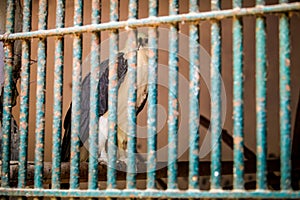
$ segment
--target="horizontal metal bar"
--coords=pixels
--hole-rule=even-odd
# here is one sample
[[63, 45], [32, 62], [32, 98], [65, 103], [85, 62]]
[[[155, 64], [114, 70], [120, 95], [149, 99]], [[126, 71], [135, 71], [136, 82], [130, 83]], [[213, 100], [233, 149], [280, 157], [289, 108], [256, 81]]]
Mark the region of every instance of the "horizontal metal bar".
[[186, 22], [217, 19], [218, 20], [235, 16], [262, 15], [273, 13], [278, 13], [294, 11], [300, 11], [300, 2], [295, 2], [297, 3], [281, 4], [264, 6], [260, 6], [249, 8], [232, 9], [224, 10], [195, 13], [182, 14], [169, 16], [155, 17], [150, 17], [142, 19], [123, 21], [116, 21], [99, 24], [92, 24], [83, 26], [73, 27], [54, 29], [34, 31], [25, 33], [19, 33], [0, 35], [0, 40], [12, 40], [21, 39], [40, 38], [44, 37], [64, 35], [98, 31], [111, 30], [130, 27], [135, 27], [156, 26], [162, 24], [167, 24], [179, 22]]
[[[10, 164], [10, 182], [12, 186], [17, 185], [18, 175], [18, 163], [12, 161]], [[189, 173], [189, 161], [179, 161], [178, 164], [178, 177], [187, 177]], [[61, 183], [69, 183], [69, 179], [70, 163], [63, 162], [61, 166]], [[167, 162], [157, 162], [156, 165], [157, 165], [156, 178], [167, 178]], [[280, 162], [279, 158], [274, 160], [267, 160], [267, 173], [280, 172]], [[44, 162], [44, 175], [43, 184], [51, 184], [51, 174], [52, 162]], [[200, 161], [198, 174], [201, 174], [201, 176], [208, 176], [211, 174], [210, 170], [210, 166], [211, 162], [207, 161]], [[88, 162], [80, 162], [80, 170], [79, 174], [80, 182], [86, 182], [88, 179]], [[137, 180], [145, 180], [147, 177], [146, 166], [147, 168], [147, 163], [137, 163]], [[222, 175], [232, 175], [233, 171], [233, 161], [223, 161], [221, 167]], [[106, 172], [107, 174], [107, 166], [104, 162], [98, 165], [98, 181], [106, 181], [107, 179]], [[245, 164], [244, 174], [252, 174], [256, 172], [256, 160], [251, 161], [247, 160], [246, 159]], [[27, 184], [29, 186], [33, 184], [34, 174], [34, 163], [29, 161], [27, 165], [28, 171], [26, 186]], [[126, 180], [126, 164], [117, 170], [116, 175], [117, 180]], [[293, 172], [300, 172], [300, 162], [294, 164]], [[279, 179], [272, 182], [274, 182], [279, 183]], [[148, 189], [154, 189], [153, 187]]]
[[252, 191], [247, 192], [243, 190], [212, 190], [208, 191], [198, 190], [188, 190], [184, 191], [180, 190], [169, 190], [165, 191], [159, 190], [128, 190], [130, 189], [122, 190], [113, 189], [103, 190], [59, 190], [47, 189], [43, 190], [37, 189], [22, 189], [0, 188], [0, 196], [25, 196], [27, 197], [32, 196], [36, 197], [40, 196], [47, 197], [78, 197], [82, 198], [101, 197], [134, 197], [143, 198], [147, 197], [154, 198], [163, 198], [161, 199], [170, 198], [272, 198], [276, 199], [287, 198], [297, 199], [300, 198], [300, 191], [295, 192], [289, 191], [271, 191], [267, 190], [261, 191], [260, 190]]

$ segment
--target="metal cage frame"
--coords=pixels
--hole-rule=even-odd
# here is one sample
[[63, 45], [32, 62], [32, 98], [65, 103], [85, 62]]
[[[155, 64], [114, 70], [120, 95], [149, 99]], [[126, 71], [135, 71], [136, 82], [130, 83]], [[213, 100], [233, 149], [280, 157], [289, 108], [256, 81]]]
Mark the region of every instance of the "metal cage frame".
[[[28, 120], [30, 57], [30, 40], [38, 37], [38, 73], [36, 115], [36, 142], [34, 166], [34, 189], [26, 188], [27, 164], [27, 148], [20, 148], [19, 155], [17, 188], [10, 188], [10, 153], [11, 107], [12, 59], [6, 59], [3, 111], [2, 165], [0, 195], [5, 196], [40, 197], [109, 197], [187, 198], [300, 198], [300, 191], [293, 191], [291, 185], [291, 135], [290, 96], [290, 61], [290, 49], [289, 12], [300, 11], [300, 3], [290, 3], [286, 0], [274, 5], [265, 5], [265, 0], [256, 0], [256, 7], [242, 8], [242, 0], [233, 0], [233, 9], [221, 10], [219, 0], [211, 0], [211, 11], [199, 12], [198, 0], [190, 0], [189, 14], [178, 14], [178, 0], [169, 0], [169, 16], [158, 16], [158, 0], [149, 0], [149, 17], [137, 20], [137, 0], [129, 0], [129, 15], [127, 21], [119, 21], [118, 10], [118, 0], [110, 0], [110, 22], [100, 24], [100, 0], [92, 0], [92, 24], [83, 26], [83, 0], [74, 0], [74, 27], [64, 27], [64, 0], [57, 0], [56, 28], [47, 30], [47, 0], [39, 0], [39, 10], [38, 31], [31, 31], [31, 0], [24, 0], [23, 17], [23, 32], [14, 33], [15, 0], [7, 0], [6, 34], [0, 35], [0, 41], [5, 42], [5, 57], [11, 58], [13, 53], [13, 41], [22, 39], [22, 61], [20, 109], [20, 147], [28, 147]], [[110, 144], [108, 154], [110, 167], [107, 168], [107, 190], [98, 190], [98, 178], [97, 145], [90, 145], [90, 161], [88, 165], [88, 190], [79, 190], [79, 139], [75, 134], [79, 132], [80, 116], [80, 95], [82, 51], [82, 33], [92, 33], [92, 45], [91, 86], [99, 77], [100, 54], [96, 47], [100, 44], [100, 31], [110, 30], [110, 62], [109, 99], [109, 143], [116, 144], [117, 86], [112, 82], [116, 80], [116, 62], [118, 47], [118, 30], [124, 28], [130, 29], [129, 37], [134, 41], [137, 27], [149, 27], [149, 50], [151, 54], [149, 61], [149, 96], [148, 121], [148, 141], [147, 190], [136, 190], [136, 172], [126, 173], [127, 189], [121, 190], [116, 188], [116, 148]], [[189, 124], [190, 142], [188, 190], [178, 190], [177, 185], [178, 168], [177, 163], [177, 142], [178, 119], [175, 114], [178, 110], [178, 105], [169, 103], [169, 116], [175, 116], [168, 123], [169, 150], [167, 190], [159, 190], [155, 188], [156, 168], [156, 123], [157, 107], [157, 49], [158, 41], [157, 28], [161, 23], [170, 25], [169, 64], [169, 102], [178, 99], [178, 23], [183, 21], [189, 23], [190, 41], [190, 107]], [[280, 16], [279, 22], [280, 64], [280, 133], [281, 137], [280, 150], [281, 189], [273, 192], [267, 188], [266, 127], [266, 34], [264, 14], [277, 12]], [[257, 189], [252, 191], [245, 190], [244, 185], [245, 165], [244, 161], [243, 108], [243, 41], [241, 16], [256, 16], [256, 71], [257, 161]], [[234, 159], [233, 163], [234, 185], [233, 190], [223, 190], [221, 186], [221, 137], [217, 136], [221, 129], [221, 89], [220, 76], [214, 75], [221, 71], [221, 35], [220, 19], [233, 18], [233, 83]], [[200, 168], [198, 156], [199, 146], [199, 137], [198, 133], [200, 116], [200, 111], [196, 108], [199, 103], [199, 77], [193, 75], [200, 69], [199, 60], [199, 49], [194, 48], [199, 38], [199, 21], [211, 20], [211, 85], [212, 89], [211, 102], [211, 122], [212, 142], [218, 145], [212, 150], [211, 161], [211, 189], [207, 191], [199, 190], [199, 172]], [[70, 168], [70, 189], [66, 190], [60, 189], [61, 164], [60, 160], [62, 112], [62, 84], [64, 51], [63, 44], [65, 35], [73, 35], [73, 49], [72, 102], [72, 135], [71, 148], [72, 156]], [[55, 76], [53, 132], [53, 153], [52, 170], [51, 189], [43, 189], [44, 151], [45, 91], [46, 41], [47, 37], [55, 37]], [[136, 144], [134, 138], [129, 141], [128, 158], [128, 168], [135, 169], [135, 160], [133, 156]], [[99, 115], [97, 108], [97, 87], [91, 87], [90, 107], [95, 117]], [[90, 141], [97, 141], [98, 121], [91, 118]], [[129, 100], [134, 104], [136, 70], [132, 69], [128, 71], [133, 81]], [[135, 107], [131, 105], [129, 118], [131, 122], [129, 126], [133, 136], [136, 134], [134, 114]], [[136, 58], [132, 57], [129, 62], [136, 64]]]

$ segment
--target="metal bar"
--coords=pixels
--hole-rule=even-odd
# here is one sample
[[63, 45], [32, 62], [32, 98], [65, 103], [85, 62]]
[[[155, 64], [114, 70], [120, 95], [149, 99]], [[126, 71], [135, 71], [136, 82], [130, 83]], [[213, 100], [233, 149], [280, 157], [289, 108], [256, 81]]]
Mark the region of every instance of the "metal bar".
[[[10, 175], [10, 151], [11, 129], [11, 110], [12, 92], [13, 76], [12, 72], [13, 66], [13, 43], [9, 42], [4, 43], [5, 62], [4, 71], [5, 78], [4, 82], [3, 105], [2, 130], [2, 164], [1, 183], [1, 187], [5, 188], [9, 187]], [[6, 27], [6, 33], [10, 33], [14, 32], [14, 24], [15, 4], [13, 0], [7, 0]]]
[[[89, 132], [90, 130], [89, 137], [89, 182], [88, 189], [98, 189], [98, 148], [99, 150], [98, 144], [99, 110], [99, 100], [98, 102], [99, 96], [98, 87], [100, 76], [100, 39], [101, 33], [97, 32], [93, 32], [91, 40], [91, 68], [90, 91], [90, 107]], [[101, 19], [101, 4], [100, 0], [92, 0], [92, 24], [99, 24]]]
[[[63, 37], [57, 37], [55, 41], [55, 55], [54, 78], [54, 97], [53, 122], [52, 129], [53, 133], [52, 150], [52, 180], [51, 185], [52, 189], [60, 189], [61, 161], [61, 146], [62, 124], [62, 102], [63, 96], [62, 98], [63, 92], [63, 73], [64, 67], [63, 63], [64, 57], [64, 41]], [[57, 0], [56, 13], [56, 28], [64, 28], [64, 18], [65, 14], [64, 12], [65, 6], [65, 2], [62, 0]]]
[[[222, 130], [221, 123], [222, 112], [221, 101], [221, 27], [219, 21], [212, 21], [211, 26], [211, 72], [210, 70], [211, 78], [211, 133], [212, 137], [211, 144], [212, 149], [211, 156], [211, 189], [221, 189], [221, 134]], [[220, 9], [220, 0], [211, 1], [211, 7], [212, 11]]]
[[[199, 27], [198, 22], [194, 24], [190, 24], [189, 31], [189, 51], [190, 58], [189, 75], [190, 79], [189, 96], [189, 135], [190, 133], [189, 142], [189, 189], [199, 189], [199, 138], [200, 111], [199, 108], [200, 98], [199, 100], [200, 94], [200, 62], [199, 58], [200, 53], [199, 34]], [[199, 12], [198, 4], [198, 0], [190, 0], [189, 12]]]
[[[127, 147], [128, 155], [127, 160], [128, 158], [127, 167], [127, 189], [135, 189], [136, 187], [136, 151], [137, 153], [136, 146], [136, 112], [137, 90], [137, 33], [137, 29], [133, 29], [129, 31], [128, 39], [129, 43], [125, 44], [129, 46], [128, 59], [128, 67], [129, 85], [129, 89], [127, 105], [128, 105], [127, 109], [128, 113], [128, 130], [127, 134], [128, 136]], [[136, 0], [130, 0], [129, 3], [129, 15], [128, 13], [129, 20], [135, 20], [137, 17], [137, 12], [138, 4]]]
[[[158, 61], [158, 38], [157, 40], [158, 34], [156, 27], [150, 27], [148, 31], [149, 39], [149, 44], [148, 76], [148, 111], [147, 124], [148, 129], [147, 152], [148, 152], [147, 157], [147, 189], [155, 189], [156, 171], [157, 162], [156, 164], [157, 155], [157, 141], [156, 143], [157, 137], [157, 91]], [[149, 17], [157, 17], [158, 8], [158, 4], [157, 0], [149, 0]]]
[[[178, 25], [175, 23], [170, 26], [169, 39], [169, 59], [168, 63], [169, 67], [169, 81], [168, 104], [168, 189], [177, 189], [177, 170], [178, 148], [177, 150], [178, 142], [178, 117], [179, 113], [178, 106]], [[178, 0], [169, 0], [169, 14], [174, 16], [178, 14]]]
[[[80, 155], [79, 151], [80, 139], [80, 130], [81, 108], [80, 109], [81, 101], [81, 92], [82, 70], [81, 66], [82, 64], [82, 35], [75, 35], [73, 39], [73, 62], [72, 85], [72, 119], [71, 124], [72, 122], [71, 139], [71, 158], [70, 181], [70, 189], [74, 189], [79, 188], [79, 163]], [[74, 3], [74, 27], [78, 27], [82, 26], [83, 22], [83, 0], [75, 0]]]
[[[117, 103], [118, 91], [118, 85], [117, 68], [118, 66], [117, 57], [119, 49], [118, 45], [119, 39], [118, 34], [118, 30], [115, 30], [110, 33], [110, 50], [109, 61], [110, 59], [109, 66], [109, 81], [108, 104], [108, 159], [107, 188], [112, 189], [116, 188], [116, 169], [117, 147], [117, 109], [118, 101]], [[110, 0], [110, 19], [111, 23], [118, 21], [119, 17], [118, 16], [118, 0]]]
[[[28, 130], [29, 108], [30, 82], [30, 41], [24, 40], [22, 43], [22, 64], [21, 75], [20, 110], [20, 124], [19, 128], [20, 134], [19, 162], [18, 181], [18, 188], [24, 188], [26, 185], [27, 163], [28, 147]], [[23, 32], [28, 32], [31, 28], [31, 8], [32, 0], [25, 0], [23, 7]]]
[[[257, 149], [257, 189], [267, 189], [266, 170], [266, 162], [267, 150], [266, 145], [267, 141], [266, 138], [266, 129], [267, 125], [266, 120], [266, 39], [265, 24], [265, 20], [263, 16], [256, 17], [256, 117]], [[257, 0], [255, 5], [260, 6], [265, 4], [264, 0]]]
[[[45, 126], [45, 100], [46, 78], [46, 58], [47, 46], [46, 39], [42, 38], [38, 42], [38, 55], [37, 74], [37, 78], [36, 101], [36, 121], [35, 138], [36, 136], [35, 145], [35, 156], [34, 161], [35, 165], [34, 178], [34, 188], [43, 188], [43, 178], [44, 156], [44, 148]], [[38, 30], [45, 30], [47, 27], [47, 18], [48, 12], [47, 14], [48, 0], [40, 0], [39, 3], [39, 15]]]
[[18, 39], [41, 38], [46, 37], [81, 33], [110, 30], [114, 30], [129, 27], [133, 28], [138, 27], [152, 26], [164, 24], [170, 24], [184, 21], [185, 22], [212, 20], [214, 19], [219, 20], [235, 16], [239, 17], [244, 16], [252, 16], [266, 14], [287, 12], [296, 11], [300, 10], [300, 2], [295, 2], [297, 3], [292, 3], [280, 5], [272, 5], [264, 6], [249, 8], [233, 9], [204, 12], [183, 14], [174, 15], [170, 16], [152, 17], [129, 21], [118, 21], [103, 23], [95, 25], [94, 24], [81, 26], [82, 27], [72, 27], [56, 29], [52, 29], [41, 31], [35, 31], [24, 33], [15, 33], [7, 35], [0, 35], [0, 40], [14, 40]]
[[3, 189], [5, 188], [0, 188], [0, 195], [11, 196], [23, 196], [30, 197], [28, 196], [53, 197], [69, 197], [90, 198], [95, 197], [99, 198], [101, 197], [105, 198], [110, 197], [110, 198], [125, 197], [133, 197], [133, 196], [141, 198], [158, 198], [162, 199], [171, 198], [177, 199], [182, 198], [186, 199], [191, 198], [209, 198], [207, 199], [216, 198], [228, 199], [237, 198], [258, 198], [271, 199], [269, 198], [278, 199], [288, 198], [293, 199], [300, 199], [300, 191], [263, 191], [259, 190], [251, 191], [227, 190], [215, 190], [211, 191], [199, 190], [187, 190], [185, 193], [180, 190], [120, 190], [115, 189], [111, 190], [64, 190], [46, 189], [42, 190], [38, 189], [20, 189], [16, 190], [11, 188]]
[[[244, 110], [243, 95], [243, 46], [242, 23], [242, 19], [234, 16], [233, 21], [233, 81], [233, 126], [234, 148], [234, 189], [244, 189], [244, 121], [243, 114]], [[233, 8], [238, 9], [242, 7], [242, 0], [233, 0]]]
[[[279, 21], [279, 44], [280, 42], [279, 50], [280, 72], [280, 134], [281, 138], [280, 149], [281, 155], [280, 153], [281, 163], [281, 190], [291, 190], [291, 110], [290, 112], [291, 107], [290, 102], [291, 104], [291, 82], [290, 73], [291, 75], [290, 68], [290, 38], [289, 19], [288, 14], [281, 14]], [[280, 0], [280, 3], [288, 3], [288, 0]]]

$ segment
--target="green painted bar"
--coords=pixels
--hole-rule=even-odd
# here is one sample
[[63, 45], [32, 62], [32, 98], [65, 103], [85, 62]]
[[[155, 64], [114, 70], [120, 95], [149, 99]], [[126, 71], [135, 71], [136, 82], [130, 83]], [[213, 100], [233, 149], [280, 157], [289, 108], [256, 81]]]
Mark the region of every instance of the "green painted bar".
[[[179, 47], [178, 40], [178, 26], [179, 25], [175, 24], [170, 25], [169, 40], [169, 59], [168, 63], [169, 67], [169, 76], [168, 107], [168, 185], [168, 189], [177, 189], [177, 170], [178, 148], [178, 117], [179, 113], [178, 106], [178, 45]], [[178, 0], [169, 0], [169, 15], [178, 15]]]
[[[100, 78], [100, 41], [101, 33], [97, 32], [94, 32], [91, 37], [91, 59], [90, 64], [91, 62], [90, 97], [90, 107], [89, 132], [90, 130], [89, 137], [89, 168], [88, 189], [98, 189], [98, 152], [99, 148], [98, 146], [99, 112], [99, 95], [98, 86]], [[100, 0], [92, 0], [92, 24], [99, 24], [101, 20], [101, 4]]]
[[[221, 189], [221, 133], [222, 129], [221, 116], [222, 112], [221, 101], [221, 27], [219, 21], [212, 21], [211, 26], [211, 69], [210, 73], [211, 77], [211, 133], [212, 137], [211, 144], [212, 151], [211, 152], [211, 189]], [[219, 10], [220, 8], [220, 0], [211, 1], [211, 7], [212, 11]]]
[[[199, 100], [200, 94], [200, 48], [199, 27], [199, 23], [192, 23], [189, 27], [189, 53], [190, 57], [189, 70], [190, 83], [189, 90], [189, 141], [189, 189], [199, 189], [199, 136], [200, 138], [199, 132], [200, 124], [199, 126], [200, 118], [200, 112], [199, 108], [200, 98]], [[189, 12], [199, 12], [198, 5], [198, 0], [190, 0]]]
[[[45, 100], [46, 94], [45, 96], [46, 82], [46, 61], [47, 43], [46, 39], [39, 39], [38, 44], [37, 54], [38, 58], [37, 69], [37, 77], [36, 100], [36, 113], [35, 136], [35, 153], [34, 162], [35, 166], [34, 175], [34, 188], [43, 188], [43, 179], [44, 157], [44, 148], [45, 126]], [[48, 0], [40, 0], [39, 3], [39, 13], [38, 30], [45, 30], [47, 27], [48, 5]]]
[[0, 195], [9, 196], [29, 196], [58, 197], [70, 197], [89, 198], [96, 197], [111, 198], [115, 198], [119, 197], [121, 198], [132, 197], [134, 196], [140, 198], [158, 198], [163, 199], [172, 198], [176, 199], [201, 198], [210, 199], [214, 198], [223, 199], [244, 198], [248, 198], [281, 199], [285, 198], [294, 199], [300, 199], [300, 191], [275, 191], [265, 190], [263, 191], [259, 190], [244, 192], [246, 191], [228, 190], [214, 190], [212, 191], [188, 190], [184, 192], [181, 190], [122, 190], [115, 189], [103, 190], [62, 190], [46, 189], [42, 190], [38, 189], [18, 189], [18, 190], [10, 188], [0, 188]]
[[[137, 29], [130, 29], [128, 35], [128, 40], [129, 42], [125, 45], [129, 45], [128, 62], [128, 67], [129, 85], [129, 90], [127, 103], [128, 107], [127, 106], [128, 116], [128, 127], [127, 136], [128, 134], [127, 149], [128, 154], [127, 161], [127, 168], [126, 185], [127, 189], [136, 189], [136, 151], [137, 153], [136, 146], [136, 139], [137, 135], [136, 126], [137, 121], [136, 120], [136, 112], [137, 90], [137, 46], [138, 48], [137, 41]], [[137, 14], [138, 2], [135, 0], [130, 0], [128, 10], [129, 10], [128, 19], [130, 20], [134, 20], [137, 18]]]
[[[244, 189], [244, 116], [243, 87], [243, 34], [242, 19], [234, 16], [233, 21], [233, 55], [233, 126], [234, 148], [234, 169], [233, 167], [234, 175], [234, 189]], [[242, 0], [233, 0], [233, 8], [242, 8]]]
[[[63, 86], [64, 54], [64, 41], [63, 37], [57, 37], [55, 41], [55, 55], [54, 78], [54, 97], [53, 122], [52, 129], [53, 133], [52, 144], [53, 144], [52, 149], [52, 176], [51, 185], [52, 189], [60, 189], [61, 160], [61, 146], [62, 124], [62, 114]], [[56, 10], [56, 28], [64, 28], [64, 18], [65, 14], [64, 12], [65, 6], [65, 2], [62, 0], [58, 0]]]
[[[9, 187], [10, 175], [9, 177], [10, 171], [10, 150], [11, 128], [11, 115], [12, 87], [13, 81], [12, 77], [13, 59], [9, 59], [13, 57], [13, 44], [9, 42], [4, 43], [4, 54], [7, 59], [5, 61], [4, 72], [5, 78], [4, 82], [3, 103], [2, 130], [2, 158], [1, 181], [1, 187], [5, 188]], [[14, 24], [15, 4], [14, 0], [7, 0], [6, 27], [6, 33], [10, 33], [14, 32]]]
[[[265, 24], [265, 20], [263, 16], [256, 17], [256, 132], [257, 136], [256, 139], [257, 151], [256, 149], [257, 155], [257, 189], [267, 189], [266, 166], [267, 146], [266, 133], [267, 135], [266, 127], [267, 129], [266, 114], [266, 55], [266, 37]], [[264, 5], [265, 2], [262, 0], [257, 0], [255, 5], [259, 6]]]
[[249, 8], [243, 8], [239, 10], [230, 9], [226, 10], [220, 10], [203, 12], [195, 13], [181, 14], [170, 16], [162, 16], [154, 18], [152, 17], [131, 21], [116, 21], [103, 23], [96, 25], [92, 24], [79, 27], [72, 27], [57, 29], [51, 29], [43, 31], [34, 31], [27, 33], [15, 33], [8, 35], [0, 35], [0, 41], [3, 40], [26, 39], [27, 38], [40, 38], [52, 36], [66, 35], [82, 33], [89, 32], [109, 30], [115, 30], [128, 27], [142, 27], [158, 25], [175, 23], [184, 21], [185, 22], [198, 21], [211, 20], [215, 19], [218, 20], [228, 18], [235, 16], [253, 16], [262, 14], [279, 13], [291, 11], [296, 11], [300, 10], [300, 2], [291, 3], [282, 5], [272, 5], [264, 6]]
[[[117, 57], [119, 49], [118, 44], [119, 43], [118, 30], [110, 32], [110, 40], [109, 61], [110, 59], [109, 66], [109, 84], [108, 89], [109, 87], [108, 98], [108, 154], [108, 158], [107, 181], [107, 188], [112, 189], [116, 188], [116, 172], [117, 150], [117, 112], [118, 114], [117, 107], [118, 103], [117, 99], [118, 95], [118, 84], [114, 84], [118, 81], [117, 70], [118, 65], [117, 61]], [[111, 0], [110, 5], [110, 19], [111, 23], [119, 20], [118, 12], [118, 0]]]
[[[290, 38], [289, 19], [288, 14], [281, 14], [279, 21], [279, 53], [280, 71], [279, 69], [280, 77], [280, 139], [280, 147], [281, 169], [281, 190], [291, 190], [291, 75], [291, 71], [290, 66], [291, 62], [290, 53], [291, 49], [290, 42]], [[280, 0], [280, 3], [288, 3], [288, 0]]]
[[[147, 153], [148, 151], [147, 158], [147, 189], [155, 189], [156, 187], [155, 183], [156, 179], [157, 151], [157, 85], [158, 71], [157, 73], [158, 67], [158, 32], [156, 27], [149, 27], [148, 31], [149, 41], [148, 46], [149, 44], [148, 77], [148, 108], [147, 115], [148, 113], [147, 122]], [[158, 0], [149, 0], [149, 17], [156, 17], [158, 9]]]
[[[71, 158], [70, 181], [70, 189], [75, 189], [79, 188], [79, 166], [80, 156], [79, 152], [80, 138], [79, 139], [80, 132], [80, 128], [81, 110], [80, 106], [81, 102], [81, 92], [82, 70], [82, 35], [75, 35], [73, 38], [73, 61], [72, 84], [72, 117], [71, 124], [72, 122], [71, 139]], [[74, 3], [74, 26], [77, 27], [82, 26], [83, 22], [83, 0], [75, 0]]]
[[[22, 61], [21, 59], [22, 67], [21, 72], [21, 76], [20, 109], [20, 123], [19, 127], [20, 135], [19, 161], [18, 182], [18, 188], [25, 188], [26, 184], [27, 165], [28, 147], [28, 128], [29, 112], [30, 78], [30, 41], [24, 40], [22, 43]], [[30, 31], [31, 27], [31, 9], [32, 0], [25, 0], [23, 7], [23, 23], [22, 32], [26, 32]]]

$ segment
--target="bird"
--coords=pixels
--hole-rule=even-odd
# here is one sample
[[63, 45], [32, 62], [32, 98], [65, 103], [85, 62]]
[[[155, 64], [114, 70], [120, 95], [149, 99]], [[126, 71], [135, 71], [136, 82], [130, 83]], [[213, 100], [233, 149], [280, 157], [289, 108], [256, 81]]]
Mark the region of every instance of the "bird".
[[[127, 156], [127, 105], [128, 93], [130, 85], [130, 79], [127, 72], [128, 68], [128, 63], [129, 45], [127, 41], [124, 49], [118, 53], [117, 57], [118, 97], [118, 125], [117, 134], [118, 156], [118, 160], [121, 161], [126, 162]], [[107, 162], [107, 149], [108, 127], [108, 91], [109, 59], [108, 59], [100, 63], [100, 76], [98, 84], [99, 99], [98, 97], [99, 105], [99, 130], [98, 135], [99, 139], [98, 146], [98, 160], [101, 161]], [[147, 50], [148, 40], [146, 34], [138, 31], [137, 38], [138, 49], [136, 49], [137, 53], [137, 88], [136, 111], [137, 116], [143, 109], [147, 101], [148, 93], [148, 48]], [[89, 154], [88, 151], [89, 123], [90, 87], [90, 74], [89, 72], [82, 82], [81, 104], [80, 105], [81, 110], [80, 129], [80, 162], [88, 161]], [[62, 140], [61, 155], [61, 162], [67, 162], [70, 160], [71, 132], [72, 125], [71, 124], [71, 112], [72, 102], [65, 116], [63, 125], [65, 132]]]

